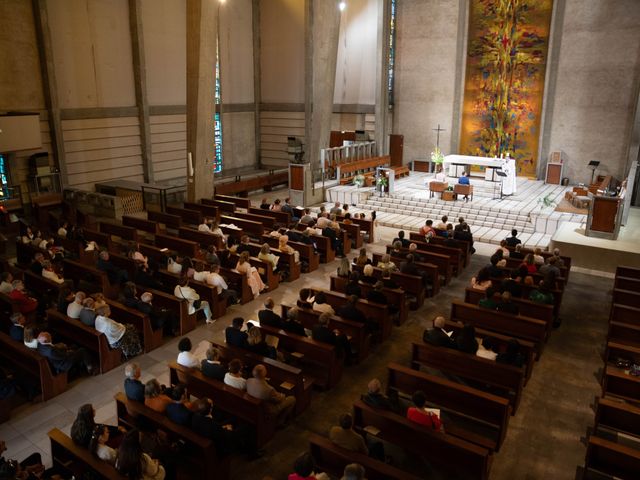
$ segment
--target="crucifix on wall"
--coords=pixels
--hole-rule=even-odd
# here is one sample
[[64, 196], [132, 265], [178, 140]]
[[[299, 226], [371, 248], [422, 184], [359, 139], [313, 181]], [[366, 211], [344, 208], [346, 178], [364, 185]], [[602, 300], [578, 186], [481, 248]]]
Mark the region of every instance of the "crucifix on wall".
[[436, 129], [432, 129], [432, 130], [437, 132], [436, 144], [436, 148], [439, 149], [439, 140], [440, 132], [443, 132], [447, 130], [441, 128], [440, 125], [441, 124], [438, 124]]

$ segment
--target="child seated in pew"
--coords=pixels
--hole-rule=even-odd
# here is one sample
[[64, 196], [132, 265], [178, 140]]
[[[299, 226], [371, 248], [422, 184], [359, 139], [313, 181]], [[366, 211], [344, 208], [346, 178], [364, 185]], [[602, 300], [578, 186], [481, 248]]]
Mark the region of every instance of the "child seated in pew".
[[88, 448], [91, 453], [95, 456], [111, 465], [114, 465], [117, 457], [117, 451], [108, 445], [106, 444], [109, 440], [109, 429], [104, 425], [96, 425], [90, 439]]

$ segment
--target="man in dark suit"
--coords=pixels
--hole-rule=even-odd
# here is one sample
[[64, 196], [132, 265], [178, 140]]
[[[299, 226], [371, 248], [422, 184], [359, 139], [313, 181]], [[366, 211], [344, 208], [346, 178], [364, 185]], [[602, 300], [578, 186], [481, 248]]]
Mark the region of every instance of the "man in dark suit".
[[369, 292], [367, 295], [367, 300], [378, 304], [387, 305], [388, 301], [386, 297], [383, 292], [384, 285], [382, 281], [377, 281], [373, 288]]
[[220, 353], [218, 349], [212, 346], [207, 349], [206, 355], [206, 359], [201, 362], [201, 372], [206, 376], [223, 382], [227, 369], [219, 362]]
[[339, 354], [351, 354], [351, 346], [347, 336], [336, 330], [332, 330], [328, 327], [330, 316], [328, 313], [322, 313], [318, 319], [318, 323], [313, 326], [312, 331], [312, 336], [313, 340], [336, 346]]
[[287, 332], [302, 336], [307, 336], [305, 329], [303, 325], [297, 321], [298, 312], [298, 308], [292, 308], [287, 311], [287, 316], [286, 321], [283, 321], [282, 325], [282, 329]]
[[405, 236], [405, 232], [402, 230], [400, 230], [397, 237], [393, 239], [392, 244], [393, 245], [396, 241], [400, 242], [403, 248], [408, 248], [410, 244], [410, 240], [406, 239]]
[[225, 335], [226, 343], [233, 346], [241, 348], [246, 348], [248, 335], [246, 332], [241, 331], [244, 321], [242, 317], [237, 317], [232, 320], [232, 325], [225, 329]]
[[140, 366], [135, 363], [130, 363], [125, 366], [125, 374], [126, 378], [124, 382], [124, 390], [128, 399], [140, 402], [144, 402], [145, 398], [145, 387], [139, 379], [141, 374]]
[[92, 363], [90, 355], [84, 348], [79, 348], [75, 350], [71, 350], [65, 344], [59, 344], [53, 345], [51, 335], [47, 332], [41, 332], [38, 336], [38, 351], [43, 357], [47, 358], [56, 373], [67, 372], [73, 369], [85, 369], [87, 373], [92, 374], [95, 369]]
[[149, 316], [153, 330], [163, 328], [166, 332], [176, 336], [179, 334], [179, 319], [177, 315], [170, 310], [157, 307], [153, 305], [153, 294], [150, 292], [144, 292], [140, 297], [140, 299], [136, 307], [139, 311]]
[[17, 341], [22, 342], [24, 341], [24, 327], [26, 320], [23, 314], [17, 312], [12, 314], [10, 318], [12, 323], [12, 324], [9, 330], [9, 334], [11, 338]]
[[361, 397], [362, 401], [368, 405], [374, 408], [392, 411], [396, 410], [396, 409], [392, 401], [382, 393], [382, 389], [381, 382], [377, 379], [372, 379], [367, 386], [367, 393]]
[[126, 271], [118, 268], [110, 261], [109, 252], [104, 250], [100, 252], [99, 257], [97, 263], [97, 268], [102, 271], [106, 272], [110, 283], [115, 284], [122, 284], [128, 281], [128, 275]]
[[322, 229], [322, 236], [329, 238], [331, 243], [332, 248], [335, 252], [337, 257], [344, 257], [343, 247], [342, 240], [338, 236], [339, 229], [336, 222], [332, 222], [330, 225]]
[[191, 425], [191, 421], [192, 413], [185, 404], [186, 398], [186, 389], [184, 384], [176, 384], [171, 391], [172, 404], [167, 405], [166, 412], [167, 417], [176, 424], [187, 426]]
[[472, 244], [474, 243], [472, 234], [468, 225], [465, 221], [460, 224], [460, 230], [456, 229], [454, 233], [454, 239], [459, 240], [466, 241], [470, 243], [470, 253], [475, 253], [475, 249]]
[[258, 311], [258, 317], [261, 325], [270, 326], [276, 328], [282, 328], [282, 318], [273, 311], [274, 306], [274, 302], [272, 298], [268, 297], [264, 303], [265, 309]]
[[518, 238], [517, 237], [518, 233], [517, 229], [512, 229], [511, 234], [511, 236], [506, 238], [505, 240], [507, 244], [507, 246], [511, 247], [515, 247], [517, 244], [521, 244], [522, 243], [520, 239]]
[[433, 322], [434, 328], [425, 331], [423, 335], [423, 341], [430, 344], [437, 346], [442, 346], [446, 347], [455, 348], [455, 344], [446, 332], [444, 331], [445, 321], [444, 317], [438, 315]]
[[410, 275], [417, 276], [421, 277], [423, 285], [427, 285], [428, 281], [428, 274], [422, 270], [415, 264], [415, 260], [414, 255], [410, 253], [406, 255], [405, 261], [401, 262], [400, 267], [400, 272], [404, 274]]

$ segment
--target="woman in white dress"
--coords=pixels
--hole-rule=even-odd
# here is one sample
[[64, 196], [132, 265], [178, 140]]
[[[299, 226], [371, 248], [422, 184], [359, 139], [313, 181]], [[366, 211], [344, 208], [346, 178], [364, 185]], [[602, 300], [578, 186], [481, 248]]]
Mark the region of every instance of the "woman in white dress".
[[106, 305], [96, 309], [95, 329], [105, 335], [111, 348], [115, 349], [119, 348], [126, 358], [131, 358], [142, 353], [142, 349], [137, 331], [133, 325], [129, 324], [125, 325], [115, 321], [109, 317], [111, 313], [109, 306]]
[[252, 291], [254, 298], [258, 296], [260, 292], [266, 288], [266, 286], [262, 280], [256, 268], [252, 266], [249, 261], [249, 251], [243, 251], [240, 256], [237, 264], [235, 270], [247, 276], [248, 284]]

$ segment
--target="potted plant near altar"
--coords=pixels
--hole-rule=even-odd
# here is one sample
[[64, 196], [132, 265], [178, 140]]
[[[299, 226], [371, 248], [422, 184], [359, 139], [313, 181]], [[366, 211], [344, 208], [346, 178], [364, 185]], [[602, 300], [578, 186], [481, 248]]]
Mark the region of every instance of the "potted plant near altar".
[[551, 208], [555, 207], [556, 206], [556, 202], [555, 201], [551, 199], [551, 193], [537, 199], [537, 203], [540, 207], [540, 211], [547, 209], [547, 211]]
[[435, 170], [437, 171], [438, 166], [443, 164], [444, 160], [444, 156], [442, 152], [439, 148], [437, 146], [431, 154], [431, 162], [435, 164], [436, 166]]
[[377, 180], [377, 185], [381, 193], [383, 193], [387, 190], [388, 184], [388, 178], [385, 176], [379, 176]]
[[353, 185], [354, 185], [358, 188], [362, 187], [365, 183], [365, 176], [361, 174], [359, 174], [355, 176], [353, 180]]

